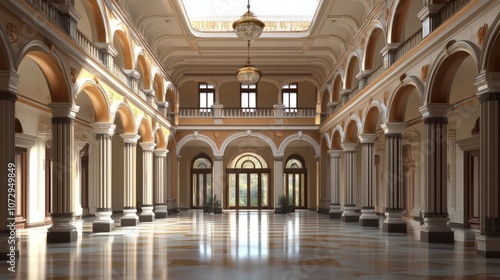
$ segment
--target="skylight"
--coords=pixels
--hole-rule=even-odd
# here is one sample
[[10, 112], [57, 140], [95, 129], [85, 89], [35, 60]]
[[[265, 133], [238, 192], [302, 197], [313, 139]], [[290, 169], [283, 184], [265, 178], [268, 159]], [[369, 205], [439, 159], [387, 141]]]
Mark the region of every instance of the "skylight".
[[[301, 32], [307, 31], [310, 27], [317, 11], [320, 0], [250, 0], [251, 11], [261, 20], [265, 23], [264, 33]], [[232, 23], [243, 15], [247, 10], [247, 0], [181, 0], [190, 25], [194, 31], [204, 33], [222, 33], [233, 32]]]

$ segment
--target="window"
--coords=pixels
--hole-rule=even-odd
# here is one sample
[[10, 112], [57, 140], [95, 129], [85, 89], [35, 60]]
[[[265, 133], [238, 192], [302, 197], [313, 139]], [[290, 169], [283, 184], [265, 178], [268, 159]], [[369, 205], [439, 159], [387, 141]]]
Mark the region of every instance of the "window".
[[241, 84], [240, 88], [241, 102], [241, 107], [243, 112], [254, 112], [256, 109], [256, 102], [257, 86], [255, 85], [247, 85]]
[[210, 112], [213, 104], [214, 102], [215, 89], [213, 85], [210, 85], [206, 83], [199, 83], [199, 106], [200, 112]]
[[297, 112], [297, 104], [298, 84], [296, 83], [290, 83], [292, 84], [282, 86], [282, 93], [283, 103], [286, 109], [284, 110], [287, 112]]

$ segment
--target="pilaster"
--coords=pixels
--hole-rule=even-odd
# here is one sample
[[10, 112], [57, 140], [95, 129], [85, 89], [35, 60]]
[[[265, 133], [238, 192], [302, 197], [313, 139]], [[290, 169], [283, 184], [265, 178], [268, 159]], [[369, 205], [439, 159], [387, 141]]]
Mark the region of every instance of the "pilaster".
[[275, 172], [274, 176], [275, 194], [274, 198], [275, 204], [274, 203], [275, 209], [277, 211], [279, 206], [278, 201], [279, 201], [279, 197], [283, 195], [284, 184], [283, 177], [284, 172], [283, 169], [283, 156], [278, 156], [274, 157], [274, 168]]

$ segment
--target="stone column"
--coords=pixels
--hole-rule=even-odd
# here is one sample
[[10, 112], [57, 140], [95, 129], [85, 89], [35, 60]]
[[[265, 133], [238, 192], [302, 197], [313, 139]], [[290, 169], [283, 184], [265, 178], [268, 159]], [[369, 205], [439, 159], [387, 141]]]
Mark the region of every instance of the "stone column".
[[447, 122], [448, 124], [447, 113], [449, 106], [447, 103], [436, 103], [434, 104], [429, 104], [420, 108], [424, 120], [425, 130], [424, 139], [425, 155], [424, 163], [425, 174], [423, 223], [421, 231], [421, 241], [430, 242], [454, 242], [454, 234], [452, 230], [448, 225], [447, 192]]
[[360, 134], [358, 137], [360, 141], [361, 145], [362, 160], [361, 179], [362, 184], [364, 193], [364, 198], [363, 205], [361, 210], [360, 223], [363, 226], [369, 226], [378, 227], [379, 223], [379, 219], [376, 215], [374, 206], [375, 178], [375, 167], [374, 144], [375, 140], [377, 136], [374, 134]]
[[51, 217], [53, 224], [48, 230], [47, 235], [47, 242], [69, 242], [77, 240], [78, 236], [76, 228], [71, 223], [74, 218], [73, 208], [74, 200], [73, 196], [74, 188], [74, 172], [75, 168], [74, 155], [74, 120], [80, 106], [70, 103], [52, 103], [48, 105], [52, 111], [52, 143], [53, 147], [52, 152], [53, 167], [52, 172], [52, 210]]
[[331, 183], [330, 204], [329, 217], [331, 218], [340, 219], [342, 214], [340, 198], [340, 159], [342, 150], [329, 150], [328, 153], [330, 156], [330, 165]]
[[165, 168], [167, 152], [166, 150], [154, 150], [155, 172], [155, 195], [154, 212], [156, 218], [166, 218], [168, 214], [166, 201], [165, 194], [165, 173], [166, 169]]
[[422, 23], [422, 37], [425, 38], [437, 28], [441, 23], [438, 16], [439, 15], [439, 11], [445, 4], [447, 0], [433, 1], [436, 2], [444, 2], [442, 3], [427, 3], [424, 7], [417, 15]]
[[155, 90], [153, 89], [142, 89], [146, 96], [146, 101], [151, 107], [155, 106]]
[[93, 224], [93, 232], [111, 232], [114, 228], [114, 222], [111, 217], [112, 213], [112, 154], [112, 143], [111, 138], [114, 132], [116, 126], [111, 123], [93, 123], [93, 127], [96, 134], [98, 155], [98, 171], [97, 176], [99, 181], [97, 195], [98, 193], [98, 203], [96, 211], [96, 218]]
[[63, 15], [64, 21], [61, 26], [64, 30], [72, 39], [77, 40], [77, 25], [79, 20], [81, 16], [77, 11], [75, 7], [74, 3], [69, 3], [65, 1], [57, 1], [52, 3], [61, 13]]
[[344, 210], [342, 214], [342, 222], [359, 222], [359, 214], [356, 210], [355, 198], [356, 196], [356, 176], [355, 172], [356, 168], [356, 143], [342, 143], [341, 145], [343, 149], [345, 157], [346, 169], [346, 201], [344, 205]]
[[144, 143], [140, 143], [143, 150], [143, 204], [141, 209], [142, 211], [139, 217], [141, 222], [151, 222], [155, 220], [155, 215], [153, 212], [153, 151], [156, 144], [151, 142], [149, 143]]
[[124, 143], [124, 211], [123, 209], [124, 214], [120, 220], [121, 226], [135, 226], [139, 224], [139, 218], [136, 213], [137, 213], [136, 204], [136, 144], [140, 136], [136, 134], [122, 134], [120, 135], [123, 139]]
[[488, 74], [481, 74], [476, 80], [480, 102], [480, 179], [480, 226], [481, 234], [476, 237], [476, 251], [479, 256], [500, 258], [500, 180], [499, 176], [500, 172], [500, 149], [499, 145], [500, 119], [500, 87], [498, 83], [500, 76], [497, 72]]
[[213, 175], [214, 187], [213, 185], [214, 191], [215, 196], [216, 194], [218, 201], [219, 199], [221, 203], [221, 207], [224, 207], [223, 190], [223, 179], [224, 175], [223, 160], [223, 156], [221, 155], [214, 155]]
[[280, 207], [278, 203], [278, 201], [279, 197], [283, 195], [284, 184], [283, 179], [284, 174], [283, 167], [283, 156], [275, 156], [274, 159], [274, 184], [275, 192], [274, 190], [275, 198], [274, 196], [275, 204], [275, 210], [278, 211], [278, 207]]
[[19, 256], [18, 241], [16, 234], [15, 220], [16, 206], [11, 199], [15, 200], [15, 196], [8, 194], [15, 194], [11, 191], [15, 190], [15, 103], [17, 99], [17, 89], [19, 82], [19, 75], [13, 71], [0, 71], [0, 144], [0, 239], [0, 261], [8, 260], [13, 262]]
[[383, 231], [388, 232], [393, 232], [406, 233], [406, 223], [402, 218], [404, 209], [403, 208], [403, 196], [404, 180], [403, 165], [402, 142], [402, 134], [407, 123], [385, 123], [381, 125], [384, 130], [386, 141], [386, 169], [385, 173], [386, 191], [386, 201], [385, 218], [383, 226]]
[[400, 44], [401, 43], [390, 43], [392, 44], [387, 44], [381, 50], [383, 58], [383, 65], [384, 69], [388, 69], [392, 64], [396, 62], [396, 51]]
[[114, 62], [114, 57], [116, 57], [118, 53], [118, 51], [117, 50], [113, 48], [112, 44], [108, 43], [98, 42], [93, 43], [95, 44], [99, 51], [99, 57], [102, 62], [106, 67], [112, 71], [114, 71], [114, 66], [113, 68]]

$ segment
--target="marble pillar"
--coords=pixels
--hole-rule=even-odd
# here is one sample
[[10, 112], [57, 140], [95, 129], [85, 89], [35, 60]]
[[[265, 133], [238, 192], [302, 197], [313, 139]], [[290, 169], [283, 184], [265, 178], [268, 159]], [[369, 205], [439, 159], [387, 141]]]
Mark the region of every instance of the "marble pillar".
[[330, 171], [331, 177], [330, 175], [331, 180], [330, 185], [331, 183], [330, 203], [329, 218], [340, 219], [342, 215], [340, 196], [340, 158], [343, 150], [329, 150], [328, 153], [330, 156]]
[[71, 242], [77, 240], [78, 236], [76, 228], [71, 223], [74, 219], [74, 200], [73, 196], [74, 188], [74, 172], [75, 168], [74, 155], [74, 120], [80, 106], [70, 103], [52, 103], [48, 105], [52, 111], [52, 161], [53, 165], [52, 174], [52, 209], [51, 218], [53, 225], [48, 229], [47, 236], [47, 242]]
[[135, 226], [139, 224], [139, 217], [137, 216], [136, 201], [136, 145], [138, 140], [140, 136], [136, 134], [120, 134], [124, 142], [124, 172], [123, 170], [124, 178], [124, 213], [120, 221], [121, 226]]
[[142, 156], [143, 158], [143, 179], [142, 177], [143, 185], [143, 204], [141, 209], [142, 211], [139, 216], [140, 222], [150, 222], [154, 221], [155, 217], [153, 210], [153, 151], [156, 144], [151, 142], [147, 143], [144, 142], [140, 143], [143, 150]]
[[361, 180], [364, 196], [360, 219], [360, 225], [371, 227], [379, 227], [379, 219], [376, 215], [374, 206], [375, 178], [375, 166], [374, 143], [377, 136], [374, 134], [362, 134], [358, 135], [359, 141], [360, 139], [362, 159]]
[[116, 126], [111, 123], [93, 123], [93, 127], [96, 134], [98, 155], [98, 169], [97, 167], [98, 187], [97, 193], [98, 201], [96, 212], [96, 218], [93, 223], [93, 232], [111, 232], [114, 228], [114, 222], [111, 217], [112, 213], [112, 168], [112, 137]]
[[386, 162], [385, 166], [386, 200], [385, 219], [383, 225], [383, 231], [388, 232], [406, 233], [407, 231], [406, 223], [402, 218], [404, 211], [403, 207], [404, 183], [403, 163], [402, 142], [402, 134], [407, 123], [385, 123], [381, 125], [385, 133], [386, 145]]
[[168, 214], [165, 193], [166, 186], [165, 181], [165, 175], [166, 169], [165, 169], [167, 154], [167, 150], [161, 149], [163, 150], [155, 150], [154, 152], [155, 174], [154, 173], [155, 179], [154, 185], [155, 189], [154, 204], [154, 208], [155, 218], [166, 218]]
[[357, 143], [341, 143], [344, 152], [346, 168], [346, 194], [345, 196], [346, 200], [344, 206], [344, 210], [342, 214], [342, 222], [359, 222], [360, 213], [359, 213], [355, 203], [356, 195], [356, 151]]
[[424, 155], [424, 170], [425, 174], [424, 195], [424, 210], [422, 214], [423, 222], [421, 232], [421, 241], [430, 242], [449, 243], [454, 241], [454, 234], [452, 230], [448, 225], [449, 218], [448, 214], [447, 197], [447, 122], [448, 124], [447, 113], [449, 106], [447, 103], [437, 103], [433, 104], [429, 104], [420, 108], [424, 121], [425, 130], [424, 139], [425, 154]]

